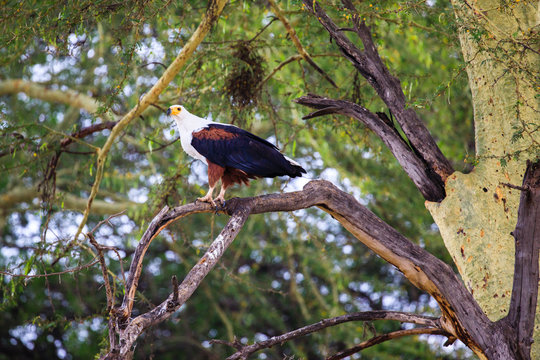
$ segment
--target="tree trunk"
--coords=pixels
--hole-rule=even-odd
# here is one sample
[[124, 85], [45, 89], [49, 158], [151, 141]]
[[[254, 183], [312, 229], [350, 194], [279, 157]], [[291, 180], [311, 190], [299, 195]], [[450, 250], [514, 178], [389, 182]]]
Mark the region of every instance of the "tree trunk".
[[[521, 184], [526, 165], [526, 157], [533, 157], [533, 149], [538, 147], [540, 135], [528, 126], [538, 122], [538, 101], [530, 72], [537, 72], [540, 62], [537, 50], [531, 49], [528, 44], [533, 35], [530, 30], [540, 21], [538, 3], [505, 5], [495, 0], [481, 0], [474, 2], [454, 0], [453, 4], [460, 29], [460, 38], [463, 54], [466, 61], [474, 108], [476, 155], [476, 166], [470, 174], [456, 172], [445, 181], [446, 197], [441, 203], [429, 202], [425, 203], [437, 224], [447, 247], [466, 285], [489, 318], [494, 322], [508, 314], [514, 269], [514, 241], [512, 234], [516, 226], [520, 191], [502, 184]], [[530, 358], [540, 358], [540, 312], [537, 306], [533, 349]]]

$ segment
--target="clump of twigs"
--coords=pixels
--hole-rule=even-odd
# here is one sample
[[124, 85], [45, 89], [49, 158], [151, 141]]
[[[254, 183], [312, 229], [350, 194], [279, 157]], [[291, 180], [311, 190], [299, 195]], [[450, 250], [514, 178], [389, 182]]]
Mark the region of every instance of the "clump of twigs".
[[233, 64], [225, 81], [224, 91], [231, 100], [232, 105], [240, 107], [241, 109], [247, 106], [253, 106], [257, 105], [260, 96], [261, 90], [260, 84], [264, 78], [263, 59], [256, 51], [254, 47], [248, 42], [239, 42], [233, 46]]

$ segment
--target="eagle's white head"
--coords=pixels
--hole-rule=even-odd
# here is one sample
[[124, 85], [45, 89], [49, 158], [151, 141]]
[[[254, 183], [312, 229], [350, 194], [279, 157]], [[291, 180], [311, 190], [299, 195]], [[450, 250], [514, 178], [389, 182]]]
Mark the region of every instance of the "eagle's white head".
[[192, 114], [188, 111], [181, 105], [171, 105], [167, 111], [167, 115], [171, 116], [175, 121], [181, 133], [186, 132], [192, 133], [191, 132], [208, 124], [212, 122]]
[[167, 115], [177, 118], [177, 117], [181, 119], [185, 117], [185, 115], [189, 114], [189, 113], [183, 106], [179, 105], [173, 105], [169, 107], [167, 111]]

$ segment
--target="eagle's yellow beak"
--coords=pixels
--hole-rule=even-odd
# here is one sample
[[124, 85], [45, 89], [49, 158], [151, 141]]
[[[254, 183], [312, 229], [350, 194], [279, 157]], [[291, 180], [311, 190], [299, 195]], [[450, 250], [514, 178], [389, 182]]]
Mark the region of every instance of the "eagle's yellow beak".
[[181, 111], [181, 107], [177, 106], [171, 106], [173, 107], [169, 107], [167, 111], [167, 115], [176, 115], [180, 113]]

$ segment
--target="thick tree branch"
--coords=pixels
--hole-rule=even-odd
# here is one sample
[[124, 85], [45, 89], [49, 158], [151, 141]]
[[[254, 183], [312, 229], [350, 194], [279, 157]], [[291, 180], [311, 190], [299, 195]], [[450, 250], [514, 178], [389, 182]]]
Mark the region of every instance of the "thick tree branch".
[[378, 136], [390, 150], [404, 170], [427, 201], [441, 201], [445, 196], [444, 188], [438, 176], [432, 172], [402, 138], [395, 128], [375, 114], [360, 105], [347, 101], [330, 99], [311, 94], [307, 95], [294, 100], [297, 103], [314, 108], [319, 110], [304, 117], [306, 119], [333, 113], [341, 114], [347, 116], [353, 117], [364, 124]]
[[[367, 312], [358, 312], [344, 315], [332, 318], [324, 319], [316, 323], [276, 336], [274, 336], [266, 340], [255, 343], [251, 345], [241, 346], [235, 343], [227, 343], [225, 344], [239, 349], [236, 353], [227, 358], [227, 360], [246, 359], [253, 353], [262, 349], [272, 347], [277, 344], [279, 344], [319, 331], [323, 329], [341, 324], [346, 322], [355, 321], [392, 320], [399, 321], [405, 323], [411, 323], [429, 326], [437, 329], [448, 336], [451, 335], [443, 330], [437, 318], [420, 315], [401, 312], [389, 311], [369, 311]], [[224, 343], [220, 341], [215, 343]]]
[[[10, 79], [8, 80], [0, 81], [0, 96], [7, 95], [16, 94], [20, 92], [24, 93], [30, 97], [49, 102], [61, 103], [85, 110], [90, 114], [94, 114], [98, 112], [100, 106], [99, 102], [91, 97], [72, 90], [54, 90], [40, 84], [20, 79]], [[102, 115], [107, 118], [107, 114]]]
[[368, 28], [364, 22], [359, 22], [357, 13], [351, 1], [343, 1], [345, 5], [351, 12], [355, 26], [355, 31], [360, 38], [364, 46], [364, 51], [359, 50], [342, 32], [316, 1], [303, 0], [304, 6], [312, 12], [334, 40], [346, 58], [350, 60], [356, 68], [375, 90], [388, 107], [397, 120], [414, 149], [426, 163], [440, 178], [441, 183], [454, 171], [449, 161], [445, 158], [427, 129], [414, 110], [408, 106], [399, 79], [391, 75], [388, 69], [381, 60]]
[[439, 335], [448, 336], [447, 332], [439, 328], [429, 328], [416, 328], [396, 331], [377, 336], [370, 339], [361, 343], [356, 346], [333, 355], [327, 358], [326, 360], [337, 360], [345, 358], [361, 351], [367, 348], [381, 343], [390, 340], [397, 338], [406, 336], [426, 334], [435, 335]]
[[[167, 299], [150, 311], [131, 320], [124, 318], [125, 307], [132, 307], [133, 297], [123, 298], [127, 304], [118, 310], [120, 332], [119, 349], [113, 349], [105, 358], [110, 359], [131, 357], [132, 348], [140, 334], [150, 326], [157, 324], [167, 319], [186, 302], [201, 283], [205, 277], [214, 267], [242, 228], [250, 213], [250, 208], [247, 206], [242, 208], [237, 208], [227, 224], [197, 264], [192, 268], [178, 288], [173, 290]], [[168, 224], [179, 218], [170, 218], [166, 206], [154, 220], [145, 233], [148, 243], [139, 244], [135, 255], [131, 268], [135, 267], [139, 275], [142, 264], [142, 257], [146, 251], [151, 240]], [[134, 296], [135, 280], [139, 278], [134, 276], [132, 280], [128, 280], [130, 287], [130, 296]], [[187, 214], [184, 208], [181, 213]]]
[[[339, 222], [358, 239], [381, 257], [398, 268], [415, 286], [433, 296], [440, 306], [442, 313], [440, 327], [463, 342], [479, 355], [483, 356], [487, 350], [501, 358], [510, 353], [508, 344], [502, 330], [488, 319], [458, 277], [449, 266], [403, 236], [363, 206], [352, 196], [340, 190], [329, 182], [319, 180], [308, 183], [302, 191], [288, 193], [267, 195], [251, 198], [234, 198], [229, 200], [222, 211], [233, 216], [226, 227], [179, 287], [178, 307], [186, 301], [236, 235], [249, 214], [255, 214], [280, 211], [292, 211], [316, 206], [328, 213]], [[149, 326], [154, 325], [168, 318], [172, 313], [167, 310], [167, 304], [173, 299], [173, 294], [153, 310], [132, 320], [128, 318], [131, 311], [136, 282], [141, 270], [142, 256], [148, 247], [151, 240], [170, 223], [184, 216], [195, 213], [216, 211], [208, 204], [195, 203], [182, 206], [169, 210], [165, 208], [152, 222], [143, 237], [137, 251], [140, 255], [134, 257], [127, 288], [123, 306], [117, 312], [120, 325], [120, 347], [126, 349], [133, 345], [139, 335]], [[499, 344], [496, 350], [489, 348], [493, 341]]]
[[[22, 186], [13, 188], [4, 194], [0, 194], [0, 212], [6, 213], [10, 211], [16, 211], [15, 207], [19, 204], [26, 203], [31, 203], [33, 199], [39, 198], [40, 194], [37, 188], [27, 188]], [[134, 209], [141, 204], [129, 201], [121, 202], [107, 202], [103, 200], [95, 200], [91, 213], [97, 215], [105, 215], [117, 213], [126, 209], [129, 211]], [[65, 193], [55, 199], [63, 201], [64, 209], [70, 210], [84, 211], [87, 203], [86, 199], [78, 197], [72, 194]]]
[[290, 37], [298, 52], [301, 57], [311, 66], [324, 77], [326, 81], [327, 81], [336, 88], [338, 88], [337, 84], [335, 83], [325, 71], [318, 66], [310, 55], [305, 49], [302, 45], [296, 33], [296, 32], [287, 19], [283, 14], [278, 4], [273, 0], [268, 0], [272, 10], [282, 23]]
[[508, 315], [499, 322], [507, 325], [516, 339], [516, 349], [520, 354], [522, 359], [530, 359], [531, 346], [533, 339], [534, 326], [538, 297], [539, 278], [540, 274], [539, 267], [540, 237], [540, 160], [535, 163], [528, 162], [524, 177], [518, 212], [517, 224], [513, 234], [515, 239], [515, 266], [513, 282], [513, 287]]

